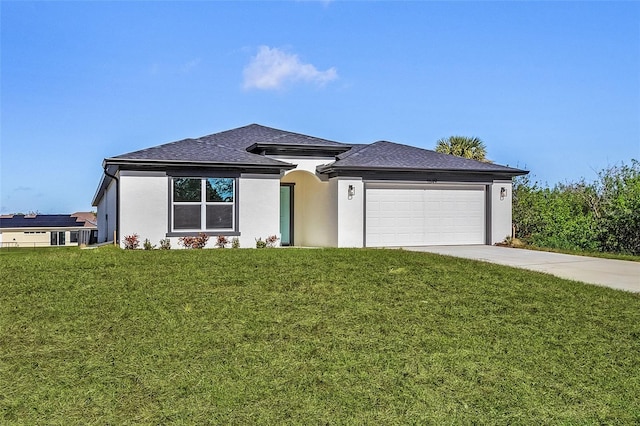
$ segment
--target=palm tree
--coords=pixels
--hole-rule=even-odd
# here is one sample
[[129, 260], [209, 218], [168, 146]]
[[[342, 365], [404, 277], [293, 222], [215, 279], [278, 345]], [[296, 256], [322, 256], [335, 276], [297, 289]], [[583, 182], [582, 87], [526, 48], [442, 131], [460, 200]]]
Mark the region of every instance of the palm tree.
[[452, 136], [451, 137], [438, 140], [435, 150], [436, 152], [454, 155], [470, 159], [486, 162], [491, 162], [486, 157], [486, 148], [484, 143], [478, 137]]

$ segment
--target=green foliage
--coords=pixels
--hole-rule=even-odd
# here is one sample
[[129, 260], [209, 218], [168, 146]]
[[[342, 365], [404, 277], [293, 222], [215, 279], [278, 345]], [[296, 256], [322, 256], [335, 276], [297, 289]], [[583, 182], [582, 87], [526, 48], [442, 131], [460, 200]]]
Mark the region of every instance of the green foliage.
[[155, 249], [156, 246], [152, 244], [148, 238], [144, 240], [143, 246], [144, 250], [151, 250]]
[[637, 160], [633, 160], [630, 166], [624, 165], [607, 169], [599, 174], [601, 184], [600, 191], [602, 195], [600, 204], [601, 212], [601, 226], [600, 241], [604, 250], [625, 253], [640, 254], [640, 164]]
[[261, 248], [273, 248], [277, 246], [277, 241], [278, 243], [279, 239], [276, 235], [272, 235], [267, 237], [263, 241], [261, 237], [257, 239], [256, 240], [256, 248], [260, 249]]
[[632, 160], [631, 166], [612, 167], [600, 172], [598, 182], [587, 183], [583, 180], [576, 183], [558, 184], [551, 188], [543, 187], [531, 182], [528, 176], [522, 176], [514, 179], [513, 216], [517, 237], [537, 246], [568, 250], [591, 251], [606, 251], [640, 255], [640, 166], [636, 160]]
[[486, 158], [486, 146], [479, 138], [475, 137], [455, 136], [451, 136], [451, 137], [438, 140], [436, 146], [435, 151], [438, 152], [481, 161], [490, 162]]
[[126, 251], [109, 246], [91, 250], [37, 250], [0, 252], [0, 423], [4, 425], [149, 424], [346, 424], [351, 425], [452, 424], [638, 424], [640, 417], [640, 298], [634, 294], [568, 281], [546, 275], [468, 260], [398, 250], [362, 249], [216, 250]]
[[234, 248], [240, 248], [240, 242], [238, 237], [233, 237], [231, 240], [231, 247]]
[[165, 238], [167, 239], [161, 239], [160, 242], [160, 249], [163, 250], [170, 250], [171, 248], [171, 243], [169, 238]]

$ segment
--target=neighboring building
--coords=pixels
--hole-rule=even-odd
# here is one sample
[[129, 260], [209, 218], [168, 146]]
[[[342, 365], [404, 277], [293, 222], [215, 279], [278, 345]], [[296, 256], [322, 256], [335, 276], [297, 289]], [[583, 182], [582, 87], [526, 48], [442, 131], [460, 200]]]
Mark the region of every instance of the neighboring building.
[[57, 246], [72, 246], [93, 244], [97, 242], [97, 227], [95, 214], [90, 212], [80, 212], [70, 215], [49, 215], [43, 214], [21, 215], [0, 215], [0, 247], [34, 247]]
[[494, 244], [511, 235], [512, 206], [511, 200], [512, 178], [529, 172], [496, 164], [476, 161], [385, 141], [368, 144], [347, 144], [252, 124], [247, 126], [194, 139], [186, 139], [105, 159], [103, 163], [104, 174], [92, 203], [96, 206], [100, 242], [116, 240], [122, 243], [125, 236], [134, 234], [155, 244], [168, 237], [175, 248], [179, 238], [204, 232], [211, 236], [222, 235], [238, 238], [242, 247], [254, 247], [256, 239], [276, 234], [283, 245], [338, 247], [367, 247], [462, 244]]

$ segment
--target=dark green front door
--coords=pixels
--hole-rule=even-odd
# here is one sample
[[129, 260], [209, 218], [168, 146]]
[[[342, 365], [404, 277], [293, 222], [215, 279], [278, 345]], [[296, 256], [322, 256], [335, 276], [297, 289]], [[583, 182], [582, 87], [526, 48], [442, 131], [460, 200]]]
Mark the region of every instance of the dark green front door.
[[293, 184], [283, 184], [280, 188], [280, 222], [281, 244], [283, 246], [288, 246], [293, 245]]

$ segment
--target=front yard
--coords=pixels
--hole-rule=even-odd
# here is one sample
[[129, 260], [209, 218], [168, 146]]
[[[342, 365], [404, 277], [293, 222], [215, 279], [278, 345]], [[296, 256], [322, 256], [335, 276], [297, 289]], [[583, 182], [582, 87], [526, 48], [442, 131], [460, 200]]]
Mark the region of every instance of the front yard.
[[0, 422], [4, 424], [245, 424], [580, 423], [640, 423], [640, 296], [510, 268], [428, 254], [393, 250], [310, 249], [126, 251], [106, 247], [94, 250], [0, 250]]

